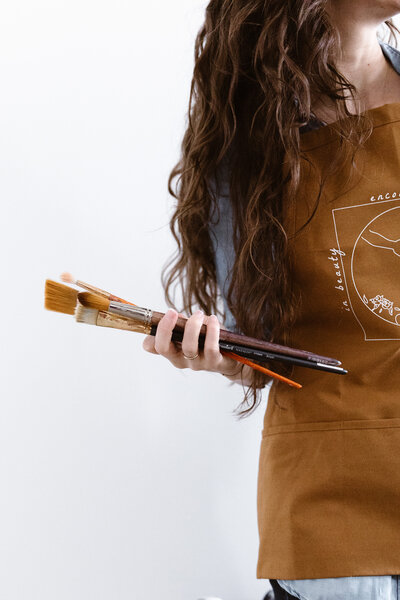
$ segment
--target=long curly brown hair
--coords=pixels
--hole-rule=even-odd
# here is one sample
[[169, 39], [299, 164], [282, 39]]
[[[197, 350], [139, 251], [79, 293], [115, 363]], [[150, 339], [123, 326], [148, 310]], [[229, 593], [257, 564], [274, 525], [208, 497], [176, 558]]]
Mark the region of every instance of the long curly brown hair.
[[[238, 332], [284, 344], [290, 343], [290, 330], [295, 320], [298, 298], [291, 285], [288, 236], [283, 226], [283, 193], [294, 200], [299, 183], [302, 159], [299, 128], [313, 117], [312, 106], [315, 99], [327, 97], [334, 102], [337, 120], [332, 125], [339, 135], [339, 150], [329, 170], [334, 173], [349, 157], [354, 161], [355, 154], [372, 132], [372, 125], [366, 115], [348, 110], [345, 100], [351, 97], [358, 108], [357, 90], [334, 66], [340, 39], [326, 9], [326, 0], [212, 0], [206, 8], [205, 20], [196, 37], [194, 70], [190, 91], [187, 127], [182, 142], [180, 159], [169, 176], [168, 191], [177, 201], [169, 227], [179, 247], [163, 268], [162, 279], [167, 303], [173, 307], [176, 287], [180, 289], [184, 306], [176, 310], [192, 313], [198, 306], [207, 314], [213, 313], [225, 316], [220, 309], [221, 291], [217, 284], [215, 258], [209, 228], [211, 216], [218, 207], [218, 197], [225, 165], [229, 165], [229, 195], [233, 217], [233, 240], [234, 264], [226, 301], [236, 321]], [[238, 413], [239, 419], [255, 410], [261, 399], [260, 389], [270, 382], [266, 376], [253, 370], [251, 386], [247, 387], [242, 404], [247, 408]], [[385, 24], [396, 46], [396, 34], [400, 32], [389, 19]], [[320, 192], [315, 205], [315, 213], [326, 176], [320, 182]], [[290, 370], [281, 366], [280, 372], [290, 375]], [[171, 185], [177, 176], [175, 190]]]

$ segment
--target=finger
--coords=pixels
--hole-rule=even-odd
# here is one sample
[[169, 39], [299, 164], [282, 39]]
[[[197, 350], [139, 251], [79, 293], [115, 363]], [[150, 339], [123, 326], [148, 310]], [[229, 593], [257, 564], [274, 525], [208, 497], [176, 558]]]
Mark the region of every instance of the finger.
[[224, 356], [219, 347], [220, 331], [221, 327], [218, 319], [215, 315], [211, 315], [206, 319], [207, 329], [204, 347], [204, 359], [206, 362], [206, 369], [219, 372], [230, 376], [238, 374], [242, 368], [242, 364], [229, 357]]
[[199, 354], [198, 342], [200, 330], [204, 320], [205, 316], [202, 311], [197, 311], [189, 317], [185, 325], [183, 337], [182, 342], [182, 353], [187, 356], [194, 356]]
[[174, 309], [169, 309], [161, 319], [158, 324], [155, 336], [155, 350], [161, 355], [170, 359], [179, 355], [179, 352], [171, 340], [172, 331], [174, 328], [179, 314]]
[[155, 354], [159, 354], [158, 353], [155, 348], [155, 337], [150, 335], [147, 335], [144, 339], [142, 345], [143, 349], [148, 352]]
[[223, 360], [223, 356], [220, 351], [219, 345], [220, 329], [219, 319], [215, 315], [211, 315], [206, 318], [206, 323], [207, 327], [204, 345], [204, 357], [208, 369], [213, 370], [219, 370], [220, 365]]

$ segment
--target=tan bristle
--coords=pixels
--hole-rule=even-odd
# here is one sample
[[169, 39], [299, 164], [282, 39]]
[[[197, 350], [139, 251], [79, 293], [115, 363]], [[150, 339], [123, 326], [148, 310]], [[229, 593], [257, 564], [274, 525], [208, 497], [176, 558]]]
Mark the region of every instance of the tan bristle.
[[74, 314], [78, 296], [78, 291], [70, 287], [51, 280], [46, 280], [45, 287], [45, 308], [49, 310], [72, 315]]
[[88, 292], [80, 292], [78, 295], [78, 299], [80, 303], [84, 306], [88, 308], [95, 309], [99, 311], [108, 311], [110, 303], [108, 299], [92, 293]]
[[77, 322], [95, 325], [97, 324], [98, 311], [93, 309], [88, 308], [84, 306], [78, 302], [75, 313], [75, 317]]
[[61, 274], [60, 278], [63, 282], [68, 283], [74, 284], [75, 283], [75, 279], [74, 278], [70, 273], [66, 272], [65, 272]]

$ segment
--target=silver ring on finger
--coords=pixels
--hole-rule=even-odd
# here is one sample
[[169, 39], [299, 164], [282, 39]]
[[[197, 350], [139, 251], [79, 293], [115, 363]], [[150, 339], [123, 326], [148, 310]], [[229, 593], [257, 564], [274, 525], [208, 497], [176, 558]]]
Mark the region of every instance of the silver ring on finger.
[[199, 354], [195, 354], [197, 355], [191, 357], [186, 355], [183, 353], [182, 353], [184, 358], [188, 360], [193, 360], [199, 357]]

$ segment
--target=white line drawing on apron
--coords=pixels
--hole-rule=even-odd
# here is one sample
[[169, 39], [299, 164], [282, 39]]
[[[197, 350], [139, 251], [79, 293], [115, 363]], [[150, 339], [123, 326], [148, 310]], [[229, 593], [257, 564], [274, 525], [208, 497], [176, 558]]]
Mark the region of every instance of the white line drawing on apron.
[[[392, 240], [384, 236], [378, 232], [372, 231], [374, 230], [369, 229], [366, 235], [362, 236], [362, 239], [369, 244], [375, 247], [385, 249], [392, 250], [396, 255], [400, 257], [400, 238], [396, 240]], [[393, 245], [392, 246], [379, 244], [375, 244], [367, 237], [368, 233], [374, 235], [386, 240]]]
[[[380, 212], [371, 218], [367, 216], [369, 222], [363, 226], [367, 212], [363, 214], [365, 210], [369, 211], [371, 204], [343, 207], [332, 210], [332, 215], [338, 248], [341, 252], [340, 258], [347, 296], [352, 313], [363, 331], [365, 341], [400, 340], [400, 278], [393, 277], [394, 273], [400, 273], [400, 239], [397, 234], [400, 230], [400, 209], [398, 199], [373, 203]], [[354, 241], [354, 234], [347, 229], [347, 234], [343, 234], [343, 222], [338, 224], [338, 216], [345, 213], [337, 212], [348, 209], [358, 209], [359, 218], [353, 218], [352, 223], [359, 223], [362, 228], [354, 243], [349, 238], [349, 234]], [[389, 330], [379, 331], [368, 318], [362, 307], [368, 308], [368, 314], [373, 315], [373, 319], [380, 319], [388, 324]], [[377, 205], [389, 205], [394, 202], [398, 205], [382, 211]], [[394, 329], [390, 335], [390, 326], [398, 329], [398, 333]], [[386, 229], [391, 227], [391, 235], [387, 234]], [[344, 246], [348, 250], [347, 255], [343, 251]], [[355, 292], [362, 304], [357, 302]], [[393, 235], [393, 227], [396, 231], [397, 235]], [[382, 337], [386, 333], [391, 337]], [[398, 266], [393, 262], [398, 260]], [[368, 264], [368, 274], [365, 271]], [[352, 221], [348, 218], [347, 223]]]

